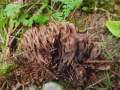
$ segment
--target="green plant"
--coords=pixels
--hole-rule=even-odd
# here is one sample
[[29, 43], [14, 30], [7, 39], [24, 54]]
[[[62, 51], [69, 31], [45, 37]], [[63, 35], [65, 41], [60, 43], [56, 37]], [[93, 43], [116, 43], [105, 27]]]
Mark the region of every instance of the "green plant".
[[107, 78], [105, 80], [106, 90], [112, 90], [112, 84], [111, 73], [107, 71], [104, 73], [104, 76]]
[[3, 62], [5, 63], [0, 63], [0, 76], [4, 76], [3, 75], [5, 76], [11, 72], [16, 66], [15, 64], [10, 64]]
[[83, 0], [83, 2], [81, 6], [81, 9], [84, 11], [88, 13], [98, 10], [102, 10], [106, 11], [110, 12], [108, 11], [113, 12], [115, 9], [115, 0]]
[[44, 3], [43, 2], [40, 8], [39, 8], [37, 12], [36, 12], [31, 15], [31, 13], [27, 12], [26, 12], [24, 7], [28, 5], [16, 4], [8, 4], [4, 10], [7, 17], [8, 19], [9, 17], [9, 25], [11, 29], [16, 28], [21, 24], [28, 26], [32, 26], [34, 23], [39, 24], [43, 24], [47, 23], [48, 19], [47, 16], [45, 16], [42, 12], [42, 11], [47, 5], [47, 1], [49, 0], [45, 0]]
[[120, 21], [110, 21], [112, 20], [106, 22], [106, 26], [111, 33], [115, 36], [119, 38], [120, 38]]
[[6, 26], [7, 26], [8, 22], [7, 24], [8, 20], [6, 16], [3, 8], [1, 8], [0, 11], [0, 18], [1, 16], [0, 21], [0, 48], [3, 50], [1, 51], [5, 53], [0, 53], [0, 76], [3, 75], [7, 75], [12, 69], [13, 71], [14, 65], [15, 64], [10, 64], [5, 62], [5, 61], [2, 60], [5, 59], [3, 55], [3, 54], [7, 53], [6, 52], [8, 41], [9, 38], [7, 37], [9, 37]]
[[83, 0], [83, 2], [81, 6], [81, 9], [86, 12], [88, 13], [94, 11], [96, 7], [97, 3], [97, 1], [95, 0]]
[[32, 15], [31, 12], [30, 13], [29, 9], [33, 8], [34, 4], [31, 4], [29, 7], [29, 4], [24, 4], [26, 5], [21, 4], [17, 4], [13, 3], [14, 4], [8, 4], [4, 7], [1, 7], [0, 12], [0, 49], [2, 49], [2, 51], [0, 55], [0, 75], [4, 75], [8, 74], [11, 70], [13, 70], [15, 66], [14, 63], [10, 64], [5, 61], [6, 59], [9, 48], [8, 49], [9, 39], [11, 35], [11, 33], [13, 33], [12, 36], [13, 34], [15, 38], [19, 38], [17, 37], [20, 36], [20, 30], [24, 30], [24, 29], [20, 27], [27, 26], [29, 26], [27, 27], [34, 25], [32, 24], [37, 24], [41, 25], [42, 24], [46, 24], [48, 22], [49, 18], [46, 16], [45, 16], [43, 12], [42, 12], [44, 8], [46, 8], [48, 2], [47, 1], [49, 0], [47, 0], [45, 1], [44, 2], [40, 4], [39, 9], [38, 7], [37, 12], [32, 12]]
[[53, 0], [52, 0], [53, 2], [53, 3], [57, 3], [57, 2], [61, 3], [60, 6], [62, 6], [57, 9], [59, 10], [54, 10], [53, 17], [58, 20], [61, 21], [61, 20], [65, 20], [71, 13], [71, 12], [75, 10], [79, 7], [80, 7], [81, 3], [82, 5], [82, 0], [58, 0], [54, 2]]
[[6, 47], [7, 39], [7, 35], [8, 35], [6, 30], [5, 27], [7, 23], [7, 20], [4, 14], [4, 13], [3, 9], [0, 9], [0, 18], [1, 16], [0, 21], [0, 48], [5, 48]]

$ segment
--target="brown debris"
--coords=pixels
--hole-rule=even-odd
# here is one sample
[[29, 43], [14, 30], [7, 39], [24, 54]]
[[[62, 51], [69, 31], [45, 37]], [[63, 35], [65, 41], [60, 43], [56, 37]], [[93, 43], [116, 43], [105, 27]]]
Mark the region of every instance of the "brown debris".
[[53, 80], [57, 80], [69, 81], [73, 86], [74, 87], [80, 87], [84, 85], [85, 83], [83, 82], [87, 79], [85, 78], [86, 74], [86, 69], [83, 64], [82, 66], [83, 61], [89, 60], [93, 60], [98, 58], [100, 54], [98, 47], [92, 42], [91, 37], [90, 39], [86, 33], [83, 33], [81, 34], [77, 32], [77, 28], [71, 23], [65, 22], [51, 22], [46, 25], [38, 26], [33, 27], [26, 31], [26, 32], [21, 40], [19, 47], [23, 52], [23, 54], [19, 56], [17, 60], [15, 60], [19, 67], [14, 72], [15, 76], [20, 78], [19, 82], [24, 84], [28, 82], [31, 83], [42, 84], [48, 81]]

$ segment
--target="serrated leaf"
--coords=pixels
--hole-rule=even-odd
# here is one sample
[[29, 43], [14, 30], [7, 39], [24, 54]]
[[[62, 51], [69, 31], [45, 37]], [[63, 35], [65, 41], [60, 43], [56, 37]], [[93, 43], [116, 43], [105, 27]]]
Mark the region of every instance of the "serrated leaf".
[[120, 21], [107, 21], [106, 24], [106, 26], [111, 33], [115, 36], [120, 38]]

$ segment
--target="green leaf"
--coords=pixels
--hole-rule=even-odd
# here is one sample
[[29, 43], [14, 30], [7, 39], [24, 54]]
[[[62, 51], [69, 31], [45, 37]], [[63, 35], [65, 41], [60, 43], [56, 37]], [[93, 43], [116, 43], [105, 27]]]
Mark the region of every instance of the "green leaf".
[[120, 21], [107, 21], [106, 24], [106, 26], [111, 33], [115, 36], [120, 38]]
[[20, 23], [26, 26], [32, 26], [33, 22], [34, 21], [27, 18], [30, 18], [28, 13], [24, 13], [20, 15], [19, 20]]
[[26, 26], [27, 25], [30, 27], [32, 27], [33, 21], [33, 19], [28, 19], [30, 20], [26, 20], [25, 24], [26, 22]]
[[33, 16], [32, 18], [35, 23], [40, 25], [41, 24], [46, 24], [48, 22], [49, 18], [47, 16], [39, 15], [35, 15], [37, 16]]
[[20, 4], [8, 4], [5, 9], [4, 11], [5, 11], [7, 17], [12, 18], [16, 18], [20, 12], [20, 10], [22, 7], [22, 5]]
[[36, 15], [34, 16], [27, 20], [27, 19], [22, 20], [24, 21], [23, 24], [29, 26], [30, 28], [33, 24], [33, 23], [41, 25], [42, 24], [46, 24], [48, 22], [49, 18], [46, 16], [40, 15]]

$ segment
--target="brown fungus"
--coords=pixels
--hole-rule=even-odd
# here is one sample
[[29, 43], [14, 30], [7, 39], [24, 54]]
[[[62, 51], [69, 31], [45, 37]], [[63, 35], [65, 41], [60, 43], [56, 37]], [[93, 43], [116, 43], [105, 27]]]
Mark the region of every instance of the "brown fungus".
[[79, 85], [81, 86], [84, 84], [85, 68], [83, 67], [81, 62], [85, 60], [98, 58], [97, 57], [100, 55], [94, 50], [98, 50], [97, 49], [94, 43], [88, 37], [86, 33], [81, 34], [77, 32], [77, 28], [71, 23], [67, 22], [49, 22], [47, 25], [35, 26], [26, 31], [20, 43], [19, 48], [22, 49], [23, 53], [23, 54], [16, 62], [19, 66], [20, 67], [16, 70], [15, 71], [16, 75], [21, 76], [21, 80], [25, 82], [26, 81], [27, 82], [42, 83], [52, 80], [57, 80], [55, 79], [62, 80], [66, 80], [70, 82], [73, 86], [77, 85], [78, 87]]

